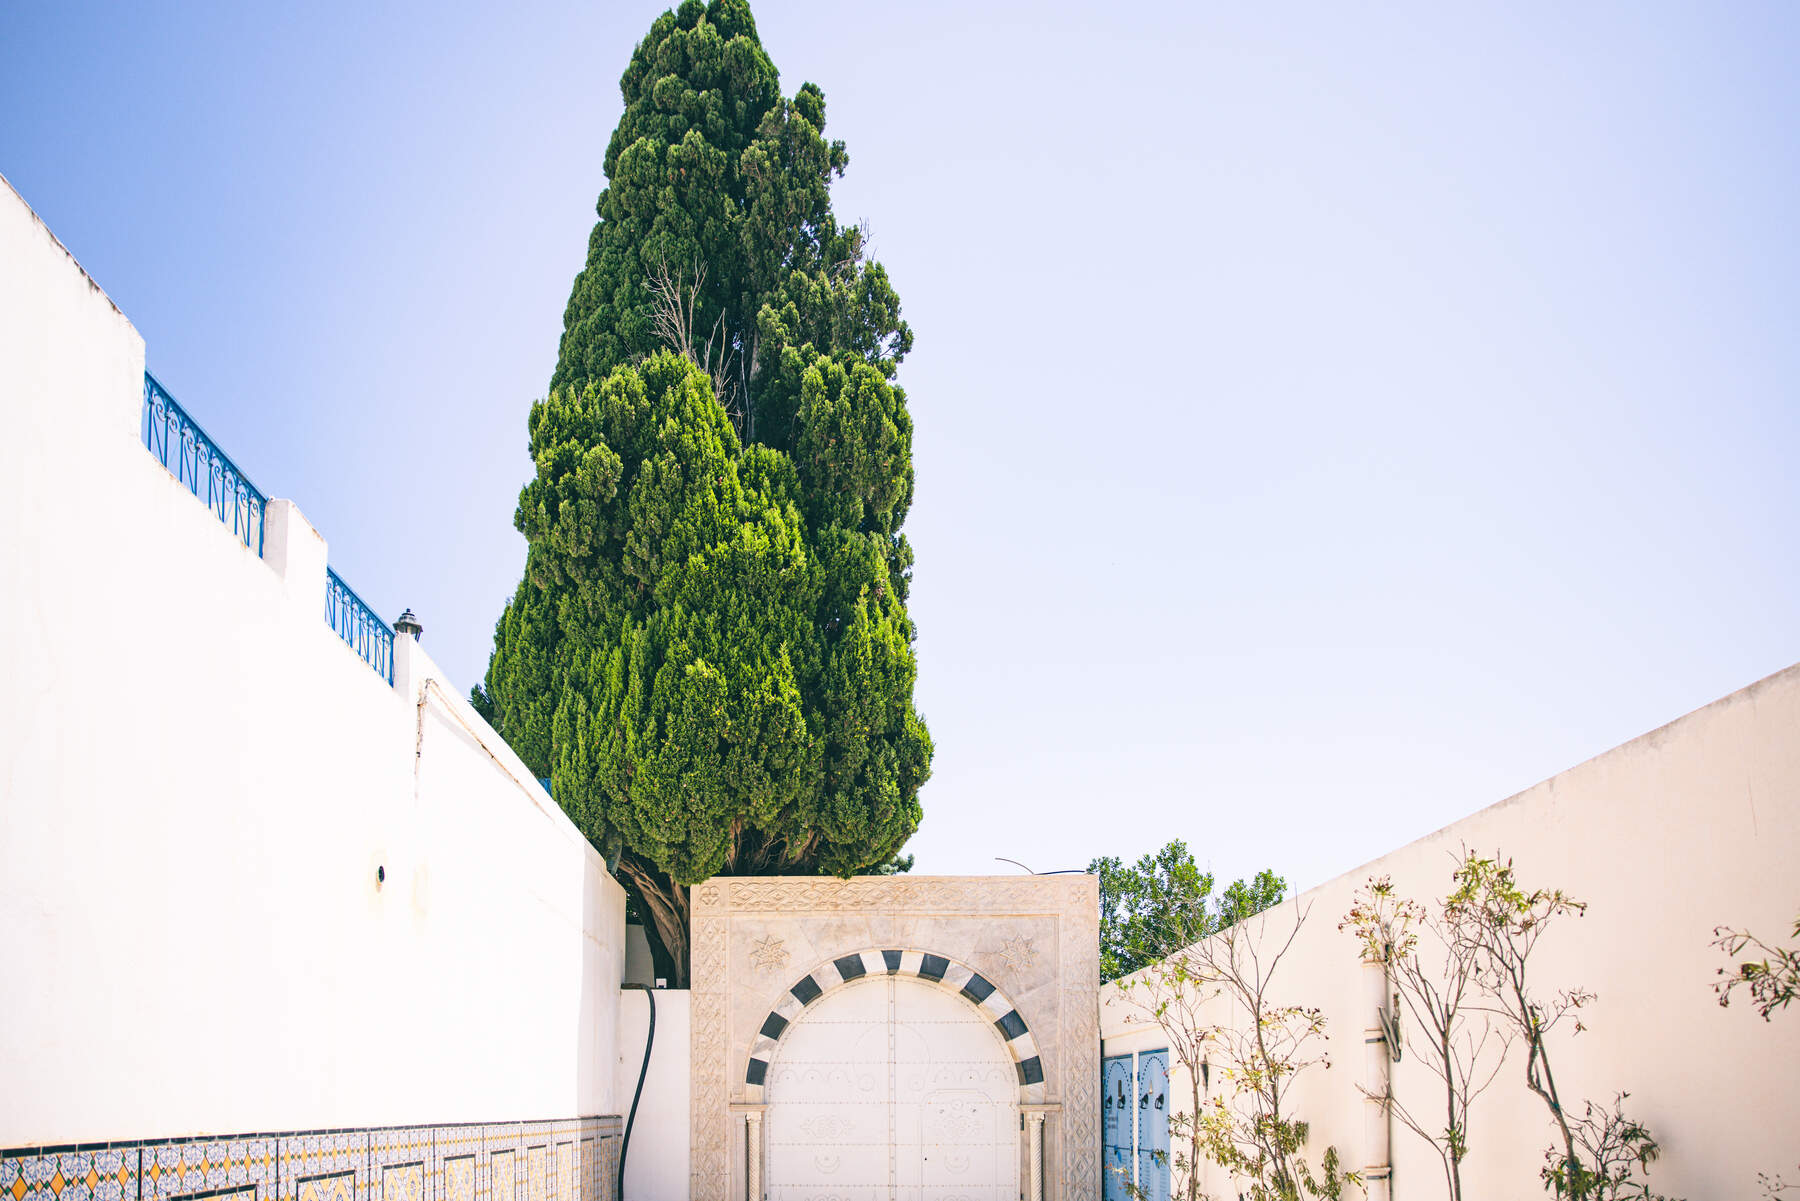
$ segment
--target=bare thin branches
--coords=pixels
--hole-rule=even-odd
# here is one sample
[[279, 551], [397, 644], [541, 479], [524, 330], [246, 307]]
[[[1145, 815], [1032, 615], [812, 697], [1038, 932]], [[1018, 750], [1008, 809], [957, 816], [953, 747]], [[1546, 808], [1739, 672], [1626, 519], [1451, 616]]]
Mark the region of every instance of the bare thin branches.
[[1473, 941], [1458, 938], [1445, 913], [1397, 895], [1388, 876], [1370, 880], [1356, 895], [1352, 907], [1338, 928], [1354, 930], [1364, 944], [1365, 959], [1382, 964], [1388, 981], [1423, 1035], [1412, 1043], [1416, 1056], [1442, 1085], [1443, 1125], [1425, 1119], [1389, 1091], [1382, 1097], [1359, 1085], [1364, 1095], [1383, 1102], [1402, 1124], [1432, 1145], [1440, 1156], [1450, 1199], [1461, 1201], [1460, 1165], [1468, 1150], [1468, 1123], [1471, 1104], [1496, 1079], [1515, 1035], [1509, 1025], [1497, 1025], [1479, 1003], [1479, 965]]
[[696, 261], [689, 283], [689, 272], [671, 269], [665, 256], [658, 255], [643, 283], [651, 299], [651, 330], [659, 342], [699, 366], [711, 379], [715, 395], [726, 410], [741, 438], [747, 436], [744, 377], [734, 364], [738, 351], [725, 324], [725, 309], [721, 307], [703, 343], [696, 332], [707, 265]]
[[[1245, 1196], [1256, 1199], [1336, 1198], [1356, 1176], [1340, 1171], [1336, 1148], [1326, 1148], [1316, 1171], [1304, 1151], [1309, 1124], [1293, 1117], [1289, 1094], [1300, 1074], [1310, 1068], [1331, 1066], [1325, 1047], [1325, 1017], [1317, 1007], [1276, 1003], [1270, 995], [1274, 973], [1292, 949], [1310, 910], [1294, 905], [1291, 926], [1269, 928], [1280, 911], [1272, 910], [1230, 926], [1122, 981], [1122, 996], [1161, 1026], [1194, 1085], [1191, 1108], [1171, 1115], [1171, 1134], [1181, 1145], [1171, 1157], [1178, 1197], [1198, 1199], [1200, 1162], [1210, 1161], [1252, 1184]], [[1224, 1008], [1239, 1011], [1242, 1021], [1222, 1021]]]

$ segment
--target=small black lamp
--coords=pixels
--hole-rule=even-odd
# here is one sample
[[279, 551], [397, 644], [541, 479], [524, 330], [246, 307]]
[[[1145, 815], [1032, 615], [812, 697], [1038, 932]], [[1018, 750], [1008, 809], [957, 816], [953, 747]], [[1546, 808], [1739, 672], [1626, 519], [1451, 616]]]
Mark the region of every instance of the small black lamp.
[[416, 642], [422, 638], [423, 627], [409, 607], [395, 620], [393, 628], [397, 634], [410, 634]]

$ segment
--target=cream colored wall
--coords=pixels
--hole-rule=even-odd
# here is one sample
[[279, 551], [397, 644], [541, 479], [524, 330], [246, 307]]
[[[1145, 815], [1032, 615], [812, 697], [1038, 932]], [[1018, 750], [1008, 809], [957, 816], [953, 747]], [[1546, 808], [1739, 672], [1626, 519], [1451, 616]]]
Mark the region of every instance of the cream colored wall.
[[[0, 186], [0, 546], [0, 1033], [0, 1147], [247, 1131], [551, 1117], [616, 1112], [614, 1048], [624, 941], [622, 893], [595, 852], [415, 644], [401, 638], [392, 687], [331, 632], [321, 616], [326, 543], [288, 503], [271, 502], [266, 561], [242, 545], [140, 445], [143, 340], [13, 192]], [[409, 453], [396, 434], [396, 470]]]
[[[1337, 929], [1356, 889], [1373, 876], [1388, 875], [1407, 896], [1442, 897], [1461, 847], [1511, 857], [1524, 885], [1561, 886], [1590, 907], [1546, 936], [1533, 968], [1543, 989], [1582, 986], [1599, 994], [1585, 1013], [1586, 1033], [1556, 1037], [1553, 1065], [1565, 1099], [1610, 1100], [1616, 1090], [1630, 1092], [1627, 1109], [1658, 1136], [1665, 1156], [1650, 1176], [1657, 1191], [1694, 1198], [1755, 1195], [1758, 1171], [1794, 1174], [1800, 1153], [1800, 1012], [1783, 1013], [1767, 1024], [1741, 1003], [1723, 1011], [1710, 988], [1723, 958], [1708, 947], [1714, 925], [1726, 923], [1785, 938], [1800, 904], [1800, 666], [1783, 671], [1291, 900], [1266, 914], [1265, 938], [1290, 927], [1297, 909], [1308, 914], [1292, 953], [1275, 976], [1277, 1001], [1321, 1006], [1329, 1019], [1331, 1070], [1313, 1072], [1295, 1087], [1296, 1112], [1313, 1123], [1312, 1148], [1336, 1144], [1351, 1167], [1368, 1163], [1363, 1104], [1355, 1085], [1365, 1077], [1364, 1030], [1373, 1024], [1355, 938]], [[1543, 1103], [1525, 1091], [1517, 1051], [1473, 1112], [1465, 1174], [1473, 1196], [1513, 1198], [1540, 1195], [1536, 1174], [1552, 1131]], [[1439, 1161], [1425, 1142], [1395, 1123], [1393, 1196], [1409, 1200], [1444, 1195]], [[1106, 1054], [1161, 1044], [1160, 1034], [1137, 1021], [1116, 983], [1103, 988], [1102, 1025]], [[1431, 1081], [1416, 1055], [1406, 1055], [1393, 1069], [1396, 1094], [1430, 1112]]]

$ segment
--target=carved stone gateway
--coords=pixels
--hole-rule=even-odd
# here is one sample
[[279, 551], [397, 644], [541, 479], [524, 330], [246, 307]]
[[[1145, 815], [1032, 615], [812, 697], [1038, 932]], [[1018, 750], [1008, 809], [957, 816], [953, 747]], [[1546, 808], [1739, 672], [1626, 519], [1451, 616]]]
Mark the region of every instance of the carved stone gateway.
[[[692, 890], [691, 1152], [693, 1201], [802, 1201], [813, 1195], [881, 1201], [948, 1196], [943, 1187], [924, 1188], [933, 1171], [963, 1172], [963, 1160], [1000, 1165], [990, 1174], [1031, 1201], [1097, 1201], [1100, 1195], [1097, 892], [1093, 876], [1071, 875], [1004, 877], [729, 878], [710, 881]], [[858, 1114], [830, 1106], [845, 1088], [869, 1092], [882, 1165], [867, 1182], [847, 1171], [853, 1160], [865, 1176], [871, 1152], [850, 1130]], [[788, 1163], [796, 1162], [794, 1141], [817, 1137], [817, 1188], [792, 1188], [781, 1161], [770, 1180], [767, 1141], [780, 1140]], [[832, 1081], [811, 1061], [832, 1056], [830, 1038], [839, 1038], [870, 1066], [869, 1080]], [[925, 1137], [907, 1132], [909, 1088], [931, 1107]], [[908, 1155], [928, 1158], [923, 1177], [908, 1167]], [[809, 1104], [808, 1076], [820, 1078], [818, 1104]], [[964, 1085], [936, 1079], [948, 1072], [971, 1076]], [[947, 1139], [955, 1144], [940, 1158], [931, 1149]], [[854, 1031], [828, 1029], [846, 1021], [864, 1023]], [[770, 1105], [796, 1109], [763, 1119]], [[955, 1127], [951, 1140], [928, 1123]]]

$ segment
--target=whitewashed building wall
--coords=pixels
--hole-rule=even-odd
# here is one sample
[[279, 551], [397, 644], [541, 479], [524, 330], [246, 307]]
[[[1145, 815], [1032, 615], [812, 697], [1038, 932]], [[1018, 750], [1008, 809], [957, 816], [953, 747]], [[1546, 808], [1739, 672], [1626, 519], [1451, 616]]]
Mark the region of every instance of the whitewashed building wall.
[[[464, 1178], [442, 1149], [460, 1140], [479, 1154], [482, 1192], [503, 1170], [563, 1201], [597, 1188], [618, 1134], [617, 1024], [624, 949], [623, 893], [596, 852], [410, 638], [397, 639], [393, 684], [357, 656], [323, 621], [326, 544], [290, 503], [270, 502], [263, 558], [235, 538], [141, 444], [144, 345], [136, 331], [11, 188], [0, 189], [0, 677], [0, 1150], [63, 1145], [65, 1158], [0, 1156], [0, 1190], [88, 1201], [117, 1196], [129, 1164], [80, 1158], [68, 1145], [192, 1136], [468, 1124], [424, 1151], [429, 1197], [461, 1198]], [[250, 1140], [224, 1152], [232, 1167], [215, 1182], [303, 1200], [287, 1146]], [[381, 1167], [425, 1135], [363, 1138], [347, 1176], [359, 1201], [382, 1187]], [[328, 1140], [312, 1148], [314, 1168], [338, 1162]], [[52, 1169], [81, 1185], [73, 1194], [49, 1187]], [[148, 1175], [155, 1148], [130, 1159]]]

